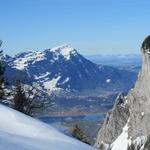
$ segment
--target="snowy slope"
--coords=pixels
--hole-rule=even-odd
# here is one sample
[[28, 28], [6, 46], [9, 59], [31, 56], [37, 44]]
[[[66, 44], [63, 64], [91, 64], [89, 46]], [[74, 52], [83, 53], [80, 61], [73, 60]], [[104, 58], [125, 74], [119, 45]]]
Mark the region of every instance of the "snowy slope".
[[25, 115], [7, 107], [0, 105], [0, 150], [92, 150], [93, 148], [72, 138], [66, 136], [54, 129], [54, 128], [47, 125], [43, 123]]

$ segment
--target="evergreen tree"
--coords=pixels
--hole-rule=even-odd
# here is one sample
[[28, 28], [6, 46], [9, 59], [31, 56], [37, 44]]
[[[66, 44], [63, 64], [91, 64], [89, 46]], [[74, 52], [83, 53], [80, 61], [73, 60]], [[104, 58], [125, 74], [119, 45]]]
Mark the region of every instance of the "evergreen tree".
[[32, 87], [28, 89], [25, 89], [23, 85], [20, 81], [18, 81], [16, 87], [16, 89], [14, 95], [14, 109], [15, 109], [27, 115], [33, 116], [32, 115], [34, 109], [38, 109], [42, 107], [44, 106], [42, 105], [44, 104], [40, 103], [39, 98], [41, 98], [36, 92], [35, 94], [36, 89]]
[[[1, 101], [4, 97], [4, 64], [2, 60], [0, 60], [0, 99]], [[0, 49], [2, 45], [2, 42], [0, 39]], [[0, 58], [2, 55], [2, 50], [0, 50]]]
[[25, 105], [27, 102], [26, 96], [24, 91], [20, 82], [18, 81], [17, 85], [16, 86], [16, 90], [14, 96], [14, 109], [15, 109], [23, 113], [25, 113], [24, 106], [25, 108]]

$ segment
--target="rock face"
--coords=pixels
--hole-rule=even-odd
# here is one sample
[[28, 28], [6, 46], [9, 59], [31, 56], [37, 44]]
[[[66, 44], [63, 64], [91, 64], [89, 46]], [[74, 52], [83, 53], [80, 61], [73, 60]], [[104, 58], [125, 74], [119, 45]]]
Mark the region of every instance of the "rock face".
[[129, 111], [127, 105], [126, 107], [126, 103], [125, 99], [121, 93], [117, 96], [116, 101], [114, 106], [112, 110], [113, 111], [108, 112], [108, 113], [101, 129], [99, 133], [98, 134], [97, 138], [96, 145], [98, 148], [101, 144], [102, 143], [106, 143], [110, 145], [116, 138], [117, 137], [121, 134], [122, 130], [122, 129], [125, 125], [128, 119], [129, 115]]
[[[142, 54], [142, 58], [143, 62], [142, 64], [142, 68], [139, 74], [137, 82], [135, 83], [135, 87], [132, 89], [130, 91], [126, 97], [119, 95], [116, 100], [114, 107], [111, 112], [109, 112], [104, 122], [104, 123], [97, 136], [97, 139], [95, 145], [96, 147], [100, 148], [102, 144], [104, 144], [106, 150], [108, 147], [108, 143], [112, 149], [113, 150], [126, 150], [128, 146], [129, 145], [133, 142], [137, 141], [138, 138], [140, 142], [142, 141], [142, 137], [148, 137], [150, 133], [150, 36], [148, 36], [144, 41], [141, 48]], [[125, 132], [126, 134], [128, 136], [122, 136]], [[114, 144], [119, 143], [120, 140], [120, 144], [116, 145]], [[125, 126], [127, 127], [125, 131], [124, 130]], [[128, 142], [123, 142], [126, 141]]]

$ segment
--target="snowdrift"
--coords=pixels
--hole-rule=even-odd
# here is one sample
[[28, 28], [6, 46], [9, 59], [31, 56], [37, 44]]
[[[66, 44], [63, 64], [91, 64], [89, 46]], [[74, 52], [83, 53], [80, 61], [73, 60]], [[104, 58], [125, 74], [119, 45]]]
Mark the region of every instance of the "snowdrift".
[[94, 150], [93, 148], [79, 141], [64, 135], [52, 127], [46, 124], [32, 118], [14, 110], [5, 106], [1, 105], [0, 106], [0, 150]]

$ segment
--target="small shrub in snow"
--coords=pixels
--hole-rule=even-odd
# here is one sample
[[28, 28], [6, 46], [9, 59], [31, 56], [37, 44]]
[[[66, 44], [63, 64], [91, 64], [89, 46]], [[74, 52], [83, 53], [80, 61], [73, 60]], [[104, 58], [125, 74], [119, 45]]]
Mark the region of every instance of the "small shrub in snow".
[[78, 126], [79, 125], [76, 125], [73, 130], [72, 132], [72, 136], [77, 139], [85, 143], [90, 145], [90, 140], [89, 139], [85, 134]]

